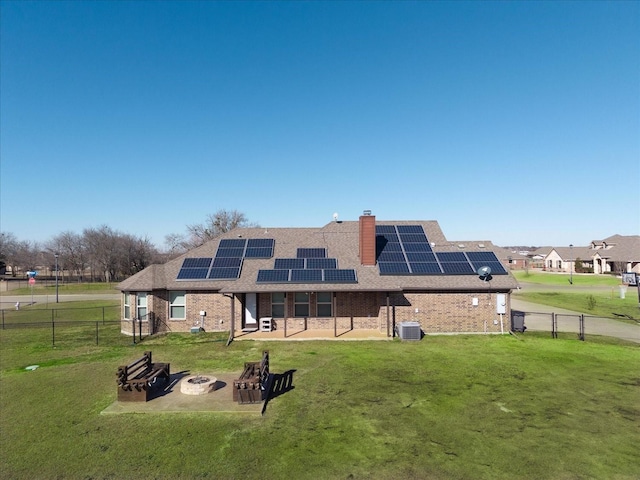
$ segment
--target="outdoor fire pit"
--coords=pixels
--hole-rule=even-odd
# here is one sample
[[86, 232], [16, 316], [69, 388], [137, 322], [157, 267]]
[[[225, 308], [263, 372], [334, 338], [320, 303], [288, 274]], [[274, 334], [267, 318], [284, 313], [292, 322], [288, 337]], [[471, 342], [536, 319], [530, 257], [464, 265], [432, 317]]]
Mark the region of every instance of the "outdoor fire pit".
[[186, 376], [180, 383], [180, 389], [181, 393], [189, 395], [201, 395], [206, 394], [215, 390], [217, 379], [210, 375], [199, 375]]

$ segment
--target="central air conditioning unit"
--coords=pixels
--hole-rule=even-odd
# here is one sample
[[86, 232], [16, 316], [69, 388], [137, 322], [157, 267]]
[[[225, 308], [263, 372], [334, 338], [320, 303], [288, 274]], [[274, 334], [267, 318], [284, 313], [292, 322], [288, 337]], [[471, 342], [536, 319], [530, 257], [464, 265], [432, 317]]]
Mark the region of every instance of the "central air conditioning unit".
[[421, 340], [422, 334], [420, 323], [415, 321], [406, 321], [404, 322], [400, 322], [396, 327], [398, 335], [401, 340]]

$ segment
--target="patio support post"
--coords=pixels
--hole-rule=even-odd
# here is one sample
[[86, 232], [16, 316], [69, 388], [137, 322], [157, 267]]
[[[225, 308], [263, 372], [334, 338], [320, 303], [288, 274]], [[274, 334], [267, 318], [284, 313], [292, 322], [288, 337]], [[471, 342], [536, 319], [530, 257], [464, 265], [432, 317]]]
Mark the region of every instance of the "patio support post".
[[386, 317], [387, 333], [387, 337], [391, 337], [390, 324], [390, 297], [389, 292], [386, 292]]
[[332, 308], [334, 323], [334, 337], [337, 337], [337, 317], [335, 308], [336, 306], [336, 294], [334, 291], [332, 294]]

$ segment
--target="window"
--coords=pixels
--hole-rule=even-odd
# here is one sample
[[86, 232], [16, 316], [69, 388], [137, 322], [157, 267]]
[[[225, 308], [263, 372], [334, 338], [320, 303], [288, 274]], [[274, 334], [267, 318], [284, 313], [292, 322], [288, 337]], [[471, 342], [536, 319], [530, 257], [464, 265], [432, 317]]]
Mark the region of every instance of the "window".
[[317, 295], [317, 317], [332, 317], [332, 292], [319, 292]]
[[124, 319], [131, 319], [130, 295], [127, 291], [125, 294], [124, 292]]
[[285, 306], [285, 293], [272, 293], [271, 298], [271, 316], [274, 318], [284, 318]]
[[137, 296], [137, 318], [146, 320], [147, 312], [147, 293], [138, 293]]
[[294, 313], [295, 317], [309, 317], [309, 294], [305, 292], [296, 292], [294, 299]]
[[176, 292], [170, 292], [170, 297], [169, 318], [172, 319], [182, 320], [186, 319], [186, 292], [182, 291], [178, 291]]

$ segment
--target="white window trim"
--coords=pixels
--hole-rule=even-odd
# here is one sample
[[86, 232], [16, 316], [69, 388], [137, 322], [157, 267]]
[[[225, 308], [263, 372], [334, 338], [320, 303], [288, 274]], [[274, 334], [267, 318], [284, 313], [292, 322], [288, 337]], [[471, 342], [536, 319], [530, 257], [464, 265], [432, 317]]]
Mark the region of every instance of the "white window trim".
[[[130, 293], [126, 292], [124, 293], [123, 306], [123, 318], [127, 320], [131, 320], [131, 312], [130, 297]], [[127, 313], [128, 310], [128, 315]]]
[[[138, 292], [136, 295], [136, 319], [145, 321], [148, 320], [148, 300], [146, 292]], [[145, 314], [141, 316], [140, 311], [141, 308], [144, 308]], [[140, 299], [144, 298], [144, 305], [141, 304]]]
[[[186, 291], [170, 291], [169, 294], [169, 320], [186, 320], [187, 316], [186, 305]], [[172, 315], [173, 307], [184, 307], [184, 317], [175, 317]], [[172, 303], [172, 295], [178, 295], [178, 293], [182, 295], [184, 303]]]

